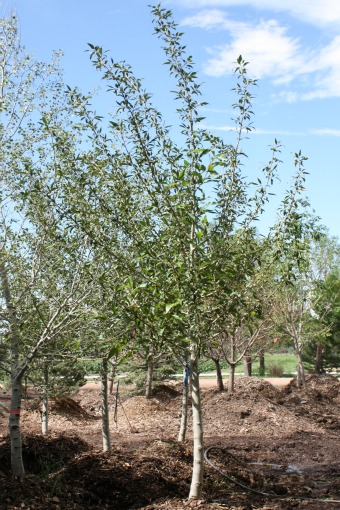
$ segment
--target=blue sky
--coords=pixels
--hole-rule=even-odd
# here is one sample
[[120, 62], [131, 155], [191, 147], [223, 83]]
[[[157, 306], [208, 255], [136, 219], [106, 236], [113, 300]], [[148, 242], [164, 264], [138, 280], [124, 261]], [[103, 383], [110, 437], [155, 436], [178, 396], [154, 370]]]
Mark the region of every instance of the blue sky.
[[[163, 2], [163, 6], [171, 9], [181, 30], [185, 32], [184, 41], [196, 64], [205, 99], [210, 104], [205, 110], [205, 125], [229, 141], [233, 140], [231, 117], [233, 113], [231, 106], [235, 99], [231, 90], [235, 84], [232, 74], [234, 63], [240, 53], [248, 61], [251, 76], [259, 80], [254, 103], [255, 130], [243, 144], [243, 149], [248, 155], [245, 171], [252, 179], [270, 157], [269, 148], [276, 137], [284, 145], [281, 156], [284, 161], [280, 171], [281, 181], [277, 188], [278, 197], [289, 185], [293, 171], [293, 153], [301, 150], [308, 158], [306, 167], [310, 174], [306, 183], [306, 192], [313, 208], [332, 235], [340, 236], [340, 121], [340, 3], [336, 0], [168, 0]], [[154, 37], [149, 6], [150, 1], [133, 0], [0, 0], [0, 13], [8, 15], [14, 8], [20, 20], [22, 41], [28, 50], [40, 59], [48, 60], [53, 49], [65, 51], [62, 61], [66, 83], [78, 86], [85, 92], [101, 85], [99, 76], [91, 67], [86, 49], [89, 42], [110, 50], [113, 59], [128, 61], [134, 68], [137, 75], [145, 80], [145, 87], [154, 94], [155, 103], [166, 115], [169, 123], [176, 123], [171, 93], [172, 84], [162, 63], [164, 59], [158, 39]], [[110, 108], [109, 104], [100, 103], [99, 108]]]

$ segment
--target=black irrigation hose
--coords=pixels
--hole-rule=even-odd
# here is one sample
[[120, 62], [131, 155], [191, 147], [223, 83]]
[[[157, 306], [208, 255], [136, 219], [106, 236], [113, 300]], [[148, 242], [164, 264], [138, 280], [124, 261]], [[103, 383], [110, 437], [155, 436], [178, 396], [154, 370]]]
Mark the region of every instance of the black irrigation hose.
[[239, 482], [233, 478], [232, 478], [225, 472], [216, 466], [209, 458], [209, 453], [213, 450], [221, 451], [225, 453], [237, 463], [242, 466], [246, 467], [246, 464], [242, 463], [225, 448], [221, 447], [213, 446], [209, 446], [204, 452], [204, 459], [213, 469], [221, 474], [225, 478], [232, 483], [240, 487], [241, 488], [258, 495], [269, 498], [277, 499], [283, 501], [309, 501], [331, 503], [340, 503], [340, 500], [317, 499], [315, 498], [285, 498], [276, 494], [270, 493], [266, 493], [259, 491]]
[[221, 474], [229, 481], [242, 488], [255, 494], [267, 497], [278, 497], [278, 495], [271, 494], [258, 491], [244, 484], [243, 484], [232, 478], [225, 472], [213, 464], [209, 458], [209, 453], [212, 450], [218, 450], [228, 454], [233, 460], [239, 464], [244, 465], [226, 449], [221, 447], [211, 446], [204, 451], [204, 458], [207, 463], [215, 470]]

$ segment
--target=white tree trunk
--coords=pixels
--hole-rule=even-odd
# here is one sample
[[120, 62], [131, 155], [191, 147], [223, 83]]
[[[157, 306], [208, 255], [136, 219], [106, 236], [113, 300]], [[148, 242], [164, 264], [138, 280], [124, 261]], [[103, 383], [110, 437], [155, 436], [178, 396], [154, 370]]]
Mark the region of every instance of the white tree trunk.
[[199, 381], [198, 360], [195, 346], [192, 346], [190, 367], [191, 371], [192, 406], [193, 434], [193, 468], [189, 499], [201, 499], [203, 483], [204, 461], [203, 427], [202, 418], [201, 402]]
[[228, 385], [228, 394], [232, 394], [234, 392], [235, 380], [235, 371], [236, 367], [234, 363], [230, 364], [229, 372]]
[[42, 432], [43, 436], [48, 434], [48, 430], [49, 408], [49, 387], [48, 389], [49, 381], [48, 367], [47, 363], [45, 363], [44, 368], [44, 392], [42, 402], [42, 413], [41, 418]]
[[111, 366], [109, 382], [109, 393], [111, 396], [113, 392], [114, 378], [115, 380], [116, 370], [117, 365], [116, 362], [111, 362]]
[[147, 371], [146, 386], [145, 397], [149, 400], [152, 396], [153, 372], [154, 374], [154, 360], [152, 359], [148, 362], [147, 367]]
[[11, 462], [12, 474], [15, 476], [23, 476], [25, 473], [22, 456], [22, 443], [20, 425], [20, 417], [22, 393], [22, 380], [12, 376], [12, 390], [10, 411], [9, 420], [9, 428], [11, 443]]
[[297, 377], [297, 386], [300, 387], [305, 387], [306, 385], [305, 374], [303, 364], [301, 346], [300, 342], [298, 340], [294, 340], [294, 344], [296, 352], [298, 362]]
[[232, 394], [234, 390], [235, 381], [235, 377], [236, 359], [235, 361], [236, 349], [235, 336], [231, 336], [230, 341], [230, 349], [231, 355], [230, 353], [229, 369], [228, 390], [228, 394]]
[[110, 429], [109, 418], [108, 392], [108, 376], [107, 378], [108, 363], [106, 357], [102, 361], [102, 393], [101, 391], [102, 399], [102, 427], [103, 449], [105, 451], [111, 451]]
[[187, 374], [188, 367], [185, 367], [183, 371], [184, 380], [182, 394], [182, 406], [181, 419], [179, 433], [178, 438], [178, 442], [182, 443], [185, 441], [187, 429], [188, 417], [188, 408], [189, 386], [191, 383], [191, 375]]
[[19, 377], [17, 372], [19, 363], [19, 354], [20, 342], [17, 321], [16, 311], [13, 303], [9, 281], [5, 264], [2, 262], [0, 265], [0, 276], [5, 300], [9, 318], [10, 330], [11, 352], [12, 361], [11, 364], [11, 384], [12, 388], [10, 412], [9, 417], [9, 430], [11, 445], [11, 467], [13, 476], [23, 476], [25, 473], [22, 456], [22, 443], [20, 425], [20, 418], [22, 394], [22, 379], [24, 374], [22, 371]]

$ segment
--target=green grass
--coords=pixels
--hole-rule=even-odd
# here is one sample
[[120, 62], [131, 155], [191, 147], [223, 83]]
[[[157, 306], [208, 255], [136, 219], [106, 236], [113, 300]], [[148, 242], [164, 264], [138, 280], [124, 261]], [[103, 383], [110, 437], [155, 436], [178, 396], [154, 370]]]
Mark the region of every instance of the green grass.
[[[269, 376], [269, 369], [270, 365], [278, 365], [282, 367], [283, 371], [283, 376], [290, 376], [296, 373], [297, 367], [297, 361], [296, 357], [294, 353], [276, 353], [272, 354], [265, 354], [265, 376]], [[206, 372], [210, 372], [215, 371], [215, 366], [213, 362], [209, 360], [202, 360], [200, 367], [201, 374], [204, 374]], [[257, 358], [252, 365], [252, 372], [254, 376], [257, 376], [259, 372], [259, 359]], [[243, 365], [242, 361], [236, 368], [236, 374], [243, 374], [244, 372]], [[225, 362], [221, 362], [223, 374], [229, 371], [229, 367]]]
[[[297, 367], [297, 359], [294, 353], [276, 353], [274, 354], [265, 354], [265, 375], [269, 375], [269, 369], [270, 365], [277, 365], [282, 367], [284, 376], [288, 376], [292, 374], [296, 373]], [[256, 359], [253, 363], [252, 367], [253, 375], [258, 374], [259, 370], [259, 359]], [[243, 364], [240, 364], [237, 368], [237, 373], [243, 373]]]

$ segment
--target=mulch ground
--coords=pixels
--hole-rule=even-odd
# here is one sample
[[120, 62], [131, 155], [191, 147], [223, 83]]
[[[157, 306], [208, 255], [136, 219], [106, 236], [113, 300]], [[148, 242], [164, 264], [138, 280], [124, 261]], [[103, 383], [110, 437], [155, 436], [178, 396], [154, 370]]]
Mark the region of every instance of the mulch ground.
[[188, 508], [199, 508], [203, 510], [275, 510], [290, 509], [331, 510], [340, 509], [340, 382], [334, 377], [309, 375], [306, 390], [297, 389], [293, 381], [281, 390], [260, 379], [244, 378], [238, 380], [234, 395], [221, 393], [214, 389], [203, 389], [202, 398], [206, 448], [210, 447], [209, 458], [214, 467], [207, 463], [205, 469], [203, 500], [196, 502], [188, 501], [192, 464], [192, 436], [189, 419], [188, 437], [184, 444], [178, 444], [177, 439], [181, 405], [181, 385], [163, 385], [156, 389], [152, 399], [129, 395], [122, 389], [118, 403], [115, 422], [114, 396], [111, 397], [112, 453], [102, 452], [100, 393], [100, 386], [90, 390], [81, 388], [73, 398], [57, 399], [50, 403], [49, 435], [43, 436], [40, 431], [40, 407], [37, 399], [27, 399], [22, 413], [23, 453], [27, 475], [20, 479], [10, 476], [10, 452], [7, 431], [7, 416], [0, 417], [0, 509], [61, 510], [99, 509], [126, 510], [178, 510]]

